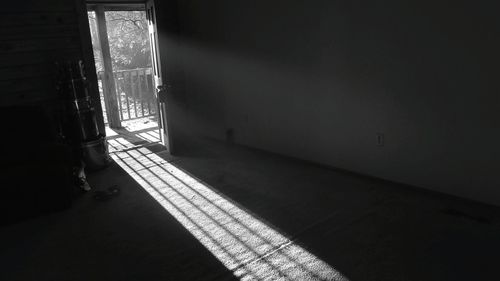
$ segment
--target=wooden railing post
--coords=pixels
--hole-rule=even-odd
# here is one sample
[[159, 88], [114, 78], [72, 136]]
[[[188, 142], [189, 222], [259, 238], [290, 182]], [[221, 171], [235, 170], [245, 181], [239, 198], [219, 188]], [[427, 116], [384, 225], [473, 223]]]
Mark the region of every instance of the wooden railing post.
[[113, 76], [113, 72], [108, 38], [107, 35], [107, 29], [105, 15], [103, 5], [97, 5], [95, 13], [96, 15], [98, 31], [98, 35], [100, 44], [104, 71], [102, 78], [103, 88], [103, 93], [105, 101], [105, 105], [108, 105], [107, 111], [108, 121], [111, 128], [121, 128], [121, 122], [119, 116], [116, 88], [115, 81]]
[[109, 123], [110, 117], [111, 119], [109, 108], [110, 108], [109, 101], [106, 97], [109, 95], [106, 92], [106, 87], [104, 79], [103, 80], [104, 75], [103, 71], [99, 71], [97, 74], [98, 80], [102, 81], [101, 82], [102, 90], [102, 98], [104, 103], [104, 107], [103, 112], [105, 112], [108, 123]]

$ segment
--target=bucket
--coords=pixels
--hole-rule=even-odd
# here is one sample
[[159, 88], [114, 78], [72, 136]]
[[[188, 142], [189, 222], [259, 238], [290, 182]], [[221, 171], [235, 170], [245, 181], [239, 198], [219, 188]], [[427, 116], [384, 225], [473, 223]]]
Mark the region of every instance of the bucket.
[[98, 139], [91, 141], [83, 142], [81, 145], [83, 160], [84, 161], [86, 170], [91, 171], [102, 169], [108, 166], [112, 161], [109, 155], [108, 149], [108, 145], [105, 137], [101, 135]]

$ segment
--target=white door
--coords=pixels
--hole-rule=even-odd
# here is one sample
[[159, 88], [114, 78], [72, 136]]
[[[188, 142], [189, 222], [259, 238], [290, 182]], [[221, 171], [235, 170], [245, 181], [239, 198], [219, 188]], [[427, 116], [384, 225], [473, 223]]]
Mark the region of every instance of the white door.
[[161, 142], [166, 147], [167, 151], [172, 152], [172, 147], [171, 134], [169, 133], [168, 110], [168, 106], [166, 102], [166, 88], [162, 80], [162, 76], [160, 54], [158, 40], [155, 5], [153, 0], [147, 0], [146, 5], [146, 15], [147, 15], [150, 44], [152, 63], [153, 81], [158, 108], [158, 122], [160, 133]]

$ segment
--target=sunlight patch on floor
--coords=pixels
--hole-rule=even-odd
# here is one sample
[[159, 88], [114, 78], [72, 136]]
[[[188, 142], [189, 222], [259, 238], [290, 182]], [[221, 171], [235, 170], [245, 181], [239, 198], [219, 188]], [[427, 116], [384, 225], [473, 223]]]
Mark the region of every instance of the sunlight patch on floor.
[[346, 281], [349, 280], [332, 267], [298, 245], [248, 212], [242, 209], [198, 180], [153, 153], [148, 153], [135, 149], [111, 155], [113, 159], [215, 256], [225, 266], [232, 271], [234, 275], [242, 280], [339, 280]]
[[152, 143], [155, 142], [160, 142], [160, 138], [158, 129], [155, 129], [157, 130], [143, 132], [135, 134], [142, 139]]

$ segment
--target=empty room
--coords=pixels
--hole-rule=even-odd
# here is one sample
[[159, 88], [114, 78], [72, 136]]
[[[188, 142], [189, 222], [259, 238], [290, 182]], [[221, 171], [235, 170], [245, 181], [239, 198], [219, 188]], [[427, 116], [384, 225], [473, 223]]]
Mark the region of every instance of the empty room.
[[410, 0], [406, 1], [270, 0], [239, 1], [219, 0], [26, 0], [4, 2], [0, 14], [0, 155], [0, 281], [159, 280], [262, 280], [408, 281], [498, 280], [500, 257], [500, 75], [500, 27], [494, 2], [481, 0], [475, 2]]

